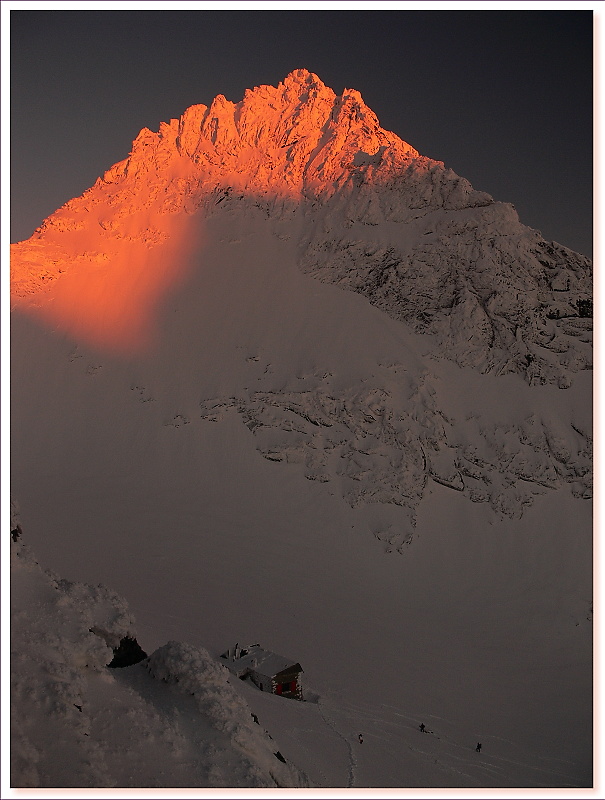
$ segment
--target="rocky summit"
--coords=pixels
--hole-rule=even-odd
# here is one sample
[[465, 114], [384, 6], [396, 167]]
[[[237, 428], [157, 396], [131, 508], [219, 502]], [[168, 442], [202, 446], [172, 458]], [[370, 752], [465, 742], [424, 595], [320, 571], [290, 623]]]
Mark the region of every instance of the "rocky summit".
[[[291, 233], [299, 237], [299, 268], [319, 279], [362, 294], [391, 316], [437, 338], [446, 357], [483, 371], [522, 373], [532, 384], [554, 383], [562, 388], [569, 386], [574, 372], [591, 367], [591, 261], [522, 225], [513, 207], [478, 191], [441, 162], [424, 157], [394, 134], [384, 130], [357, 90], [345, 90], [340, 97], [307, 70], [295, 70], [278, 87], [263, 86], [247, 91], [242, 101], [234, 104], [220, 95], [209, 105], [192, 105], [180, 118], [161, 124], [158, 133], [142, 129], [128, 158], [110, 168], [84, 196], [74, 199], [50, 216], [28, 241], [14, 245], [12, 255], [12, 292], [19, 303], [77, 264], [84, 269], [114, 258], [116, 249], [130, 248], [139, 260], [160, 244], [184, 238], [199, 217], [250, 203], [262, 209], [275, 225], [292, 229], [292, 216], [300, 208], [303, 218]], [[186, 226], [182, 216], [195, 217]]]

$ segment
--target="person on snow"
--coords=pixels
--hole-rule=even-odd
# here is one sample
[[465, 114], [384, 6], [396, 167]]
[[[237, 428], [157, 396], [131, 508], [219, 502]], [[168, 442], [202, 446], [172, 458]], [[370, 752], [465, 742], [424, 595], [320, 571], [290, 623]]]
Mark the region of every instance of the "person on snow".
[[420, 731], [423, 732], [425, 731], [425, 727], [424, 723], [421, 723], [419, 726]]
[[358, 737], [360, 745], [361, 744], [363, 743], [363, 737], [361, 733], [360, 733]]
[[479, 742], [476, 747], [476, 752], [480, 752], [482, 747], [482, 744]]

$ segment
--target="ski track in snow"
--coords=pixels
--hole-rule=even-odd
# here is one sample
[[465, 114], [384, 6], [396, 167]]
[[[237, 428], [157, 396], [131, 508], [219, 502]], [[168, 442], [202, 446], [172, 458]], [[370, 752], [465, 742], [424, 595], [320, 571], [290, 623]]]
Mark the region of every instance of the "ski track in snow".
[[347, 788], [353, 788], [355, 785], [355, 773], [357, 765], [357, 760], [354, 754], [352, 744], [350, 738], [339, 730], [335, 720], [327, 714], [324, 702], [320, 699], [318, 703], [319, 710], [322, 717], [326, 723], [345, 743], [347, 745], [349, 757], [349, 767]]
[[[515, 743], [504, 737], [482, 734], [480, 738], [484, 746], [482, 752], [475, 754], [473, 746], [461, 743], [458, 737], [438, 730], [426, 729], [423, 733], [419, 729], [418, 720], [426, 719], [451, 726], [458, 723], [430, 713], [412, 712], [386, 704], [376, 707], [334, 699], [332, 705], [330, 700], [320, 699], [318, 704], [321, 715], [327, 725], [347, 744], [350, 759], [347, 788], [354, 788], [359, 762], [352, 745], [351, 732], [357, 724], [363, 734], [364, 740], [380, 740], [391, 745], [397, 742], [419, 756], [431, 761], [442, 770], [465, 779], [471, 787], [506, 785], [506, 777], [511, 774], [508, 765], [520, 768], [534, 787], [545, 788], [555, 785], [567, 788], [579, 788], [579, 784], [562, 769], [538, 765], [536, 761], [545, 761], [546, 757], [536, 756], [534, 760], [520, 760], [489, 752], [489, 744], [501, 742], [504, 746], [515, 748]], [[417, 735], [433, 742], [437, 740], [442, 753], [424, 748], [407, 737]], [[376, 730], [363, 730], [363, 724], [376, 726]], [[572, 765], [572, 761], [560, 759], [551, 760]], [[335, 715], [342, 715], [346, 721], [337, 722]], [[388, 714], [407, 722], [388, 719]], [[347, 732], [342, 730], [346, 724]], [[477, 757], [468, 757], [471, 753]], [[385, 710], [381, 714], [379, 708]]]
[[321, 779], [319, 786], [329, 786], [329, 780], [325, 772], [318, 764], [311, 750], [306, 746], [301, 738], [301, 735], [313, 735], [315, 731], [313, 728], [308, 728], [297, 727], [290, 729], [289, 733], [298, 740], [298, 745], [305, 754], [309, 761], [315, 761], [314, 769]]

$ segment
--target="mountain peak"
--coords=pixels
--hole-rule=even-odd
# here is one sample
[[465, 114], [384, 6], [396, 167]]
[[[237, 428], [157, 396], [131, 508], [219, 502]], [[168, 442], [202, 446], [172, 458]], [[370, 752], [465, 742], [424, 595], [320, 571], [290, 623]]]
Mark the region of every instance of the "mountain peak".
[[269, 191], [294, 198], [328, 196], [352, 183], [353, 173], [365, 180], [387, 181], [393, 173], [421, 156], [416, 150], [394, 134], [382, 129], [374, 112], [365, 104], [359, 91], [346, 88], [340, 97], [315, 74], [305, 69], [298, 69], [289, 73], [277, 86], [261, 85], [247, 90], [240, 102], [232, 102], [220, 93], [208, 105], [200, 104], [190, 106], [178, 120], [162, 123], [157, 134], [144, 127], [135, 139], [129, 158], [109, 170], [104, 177], [104, 183], [116, 183], [128, 178], [160, 173], [198, 180], [201, 174], [220, 183], [228, 173], [231, 187], [256, 193]]
[[294, 84], [304, 86], [315, 85], [320, 86], [325, 88], [325, 86], [319, 77], [315, 74], [304, 68], [296, 69], [289, 73], [283, 81], [284, 85], [290, 85]]
[[[478, 191], [442, 163], [425, 157], [396, 135], [384, 129], [357, 89], [345, 89], [339, 96], [307, 69], [296, 69], [275, 86], [263, 85], [249, 89], [238, 103], [219, 94], [209, 103], [190, 106], [180, 118], [161, 123], [157, 132], [142, 128], [127, 159], [113, 166], [92, 188], [51, 215], [30, 240], [13, 247], [12, 265], [13, 297], [34, 294], [76, 263], [111, 263], [118, 293], [135, 278], [132, 265], [156, 263], [157, 272], [145, 267], [147, 303], [153, 272], [158, 296], [164, 290], [166, 265], [184, 263], [182, 249], [200, 222], [222, 209], [262, 208], [267, 217], [289, 228], [295, 210], [302, 206], [305, 222], [299, 264], [303, 270], [367, 296], [372, 303], [421, 332], [434, 333], [457, 362], [484, 370], [521, 371], [531, 380], [570, 385], [569, 370], [585, 369], [589, 358], [584, 319], [578, 323], [579, 336], [565, 332], [578, 314], [589, 315], [589, 262], [544, 242], [539, 234], [522, 226], [513, 207]], [[102, 319], [103, 336], [134, 343], [145, 337], [146, 318], [114, 307], [126, 329]], [[91, 309], [98, 306], [98, 288], [90, 293]], [[560, 362], [551, 352], [566, 353]]]

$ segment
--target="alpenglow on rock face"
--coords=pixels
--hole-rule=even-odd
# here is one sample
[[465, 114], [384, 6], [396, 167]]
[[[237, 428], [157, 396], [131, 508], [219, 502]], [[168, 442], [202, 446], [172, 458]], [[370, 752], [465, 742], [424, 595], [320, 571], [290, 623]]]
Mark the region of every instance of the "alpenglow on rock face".
[[304, 222], [298, 227], [300, 268], [318, 279], [365, 295], [371, 303], [418, 331], [435, 335], [448, 358], [483, 371], [523, 373], [529, 382], [569, 386], [571, 373], [591, 366], [591, 266], [588, 259], [558, 244], [545, 242], [538, 232], [522, 226], [512, 205], [497, 202], [437, 161], [421, 156], [414, 148], [383, 128], [355, 89], [338, 96], [307, 70], [296, 70], [276, 87], [261, 86], [247, 92], [238, 104], [217, 95], [210, 106], [194, 105], [155, 133], [145, 128], [138, 135], [128, 158], [110, 168], [95, 186], [51, 215], [29, 240], [12, 247], [13, 294], [22, 298], [79, 264], [97, 264], [112, 258], [118, 244], [141, 257], [159, 244], [186, 237], [182, 217], [203, 209], [205, 215], [248, 202], [264, 208], [276, 225], [289, 223], [295, 207], [304, 206]]
[[[382, 128], [357, 91], [346, 89], [340, 97], [307, 70], [296, 70], [276, 87], [258, 86], [236, 104], [219, 95], [209, 106], [195, 105], [155, 133], [143, 128], [128, 158], [109, 169], [92, 188], [51, 215], [29, 240], [12, 246], [13, 306], [58, 325], [76, 339], [98, 347], [136, 352], [151, 348], [159, 335], [154, 319], [167, 294], [184, 281], [187, 261], [197, 248], [196, 272], [232, 256], [219, 248], [251, 243], [242, 258], [252, 290], [240, 309], [234, 301], [236, 283], [217, 289], [226, 272], [200, 290], [217, 292], [229, 318], [244, 318], [290, 263], [316, 279], [359, 294], [410, 332], [429, 335], [432, 359], [447, 359], [477, 374], [522, 376], [526, 389], [543, 385], [567, 390], [578, 372], [591, 368], [591, 262], [520, 224], [514, 208], [472, 188], [468, 182]], [[424, 362], [410, 365], [400, 352], [358, 383], [332, 375], [339, 367], [315, 365], [308, 380], [292, 376], [286, 363], [273, 381], [270, 358], [251, 349], [240, 376], [221, 393], [200, 379], [195, 412], [198, 419], [214, 422], [235, 411], [253, 434], [258, 452], [269, 460], [302, 465], [306, 479], [339, 485], [338, 493], [353, 508], [367, 504], [396, 505], [410, 514], [411, 525], [430, 479], [510, 517], [518, 517], [536, 494], [568, 484], [576, 497], [591, 497], [591, 438], [585, 421], [562, 425], [555, 415], [540, 412], [528, 395], [524, 415], [514, 418], [467, 403], [453, 416], [447, 409], [450, 401]], [[267, 238], [283, 249], [269, 256], [277, 271], [272, 278], [262, 277], [258, 252]], [[258, 339], [259, 324], [274, 342], [275, 307], [260, 321], [251, 322], [243, 337]], [[248, 373], [263, 356], [263, 384], [250, 387]], [[163, 424], [178, 428], [192, 419], [177, 409]], [[228, 338], [230, 327], [219, 320], [210, 334]], [[248, 343], [243, 340], [216, 359], [223, 362]], [[143, 401], [154, 399], [148, 387], [136, 385]], [[410, 540], [410, 529], [394, 538], [397, 547]], [[302, 310], [301, 326], [316, 325]]]

